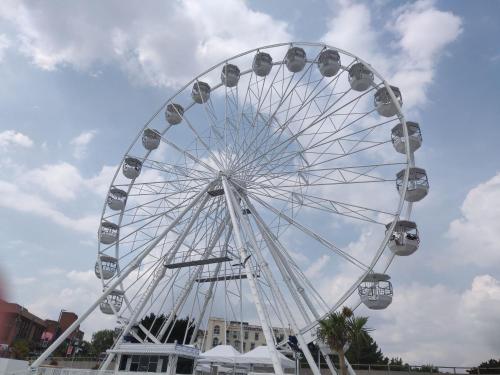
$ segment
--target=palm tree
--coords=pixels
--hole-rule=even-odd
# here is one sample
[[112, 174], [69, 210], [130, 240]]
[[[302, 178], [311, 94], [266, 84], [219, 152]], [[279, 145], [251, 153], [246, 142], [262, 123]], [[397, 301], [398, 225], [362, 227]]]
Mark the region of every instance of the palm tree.
[[347, 375], [347, 370], [345, 358], [345, 353], [348, 349], [351, 343], [355, 342], [359, 342], [368, 338], [369, 329], [365, 327], [368, 319], [367, 317], [354, 317], [352, 310], [347, 307], [343, 307], [342, 311], [337, 311], [330, 314], [323, 320], [319, 322], [318, 334], [318, 338], [328, 344], [332, 350], [338, 354], [340, 367], [342, 375]]

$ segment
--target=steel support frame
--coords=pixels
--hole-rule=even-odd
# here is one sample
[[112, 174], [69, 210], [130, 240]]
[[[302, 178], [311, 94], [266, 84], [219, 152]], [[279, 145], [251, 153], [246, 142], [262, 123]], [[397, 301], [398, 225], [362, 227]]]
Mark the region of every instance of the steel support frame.
[[45, 360], [56, 349], [65, 341], [67, 337], [77, 329], [83, 321], [85, 321], [88, 317], [110, 293], [118, 287], [128, 275], [140, 265], [142, 261], [161, 241], [180, 221], [188, 211], [192, 209], [205, 194], [208, 190], [210, 186], [206, 186], [193, 200], [172, 222], [150, 245], [139, 254], [135, 258], [116, 280], [111, 284], [109, 286], [79, 318], [74, 322], [32, 363], [30, 367], [32, 370], [38, 368]]
[[[246, 204], [250, 209], [257, 225], [279, 269], [282, 274], [283, 278], [303, 315], [307, 323], [312, 323], [307, 313], [303, 312], [303, 308], [302, 303], [298, 299], [297, 293], [299, 293], [316, 320], [320, 319], [320, 315], [314, 305], [305, 292], [304, 288], [293, 272], [282, 253], [286, 251], [286, 250], [269, 228], [248, 198], [244, 197]], [[323, 343], [318, 342], [318, 346], [325, 360], [332, 375], [337, 375], [338, 373], [326, 351]], [[349, 369], [350, 365], [346, 362]], [[294, 285], [290, 285], [292, 281]]]
[[[249, 239], [256, 255], [260, 266], [266, 276], [266, 278], [274, 292], [290, 326], [296, 335], [299, 343], [309, 365], [314, 375], [320, 375], [320, 372], [315, 361], [299, 328], [292, 313], [289, 308], [287, 303], [273, 276], [271, 271], [260, 250], [256, 239], [252, 229], [239, 210], [238, 212], [243, 228]], [[235, 204], [235, 198], [233, 193], [230, 189], [227, 193]], [[247, 198], [243, 196], [244, 199]]]
[[[273, 338], [273, 333], [267, 315], [264, 310], [264, 303], [256, 285], [256, 281], [253, 275], [250, 262], [246, 262], [244, 265], [248, 276], [249, 285], [263, 331], [268, 347], [276, 375], [284, 375], [284, 373]], [[241, 261], [247, 258], [248, 253], [244, 246], [236, 213], [237, 209], [234, 205], [233, 200], [233, 196], [228, 183], [226, 177], [222, 175], [222, 181], [226, 201], [233, 227], [234, 237], [240, 256]]]
[[[199, 265], [197, 269], [191, 276], [187, 283], [186, 287], [184, 288], [182, 293], [179, 297], [168, 318], [161, 327], [160, 331], [157, 336], [157, 340], [161, 340], [161, 338], [166, 332], [169, 326], [175, 318], [178, 311], [184, 303], [190, 292], [196, 280], [204, 265]], [[202, 259], [207, 259], [211, 254], [218, 241], [223, 233], [225, 227], [229, 219], [230, 218], [225, 218], [223, 222], [219, 226], [216, 233], [204, 255]]]

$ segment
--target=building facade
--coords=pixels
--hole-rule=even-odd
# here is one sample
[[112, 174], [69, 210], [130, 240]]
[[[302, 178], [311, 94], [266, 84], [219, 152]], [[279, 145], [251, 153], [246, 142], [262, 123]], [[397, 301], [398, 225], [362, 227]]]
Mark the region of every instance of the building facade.
[[34, 342], [38, 343], [47, 325], [44, 320], [31, 313], [25, 308], [23, 306], [0, 299], [0, 343], [8, 346], [9, 348], [16, 340], [25, 340], [29, 342]]
[[[203, 352], [222, 344], [231, 345], [240, 352], [245, 353], [259, 346], [266, 345], [266, 341], [261, 326], [249, 324], [248, 322], [230, 321], [215, 317], [210, 317], [207, 326], [206, 331], [199, 331], [197, 339], [197, 345]], [[279, 328], [273, 327], [273, 332], [278, 342], [280, 342], [287, 339], [291, 331], [286, 328]]]
[[[4, 300], [0, 299], [0, 345], [4, 351], [8, 350], [17, 340], [23, 340], [29, 343], [31, 348], [37, 351], [45, 348], [52, 342], [78, 318], [76, 314], [68, 311], [62, 310], [57, 321], [48, 319], [43, 319], [30, 312], [24, 307], [15, 303], [10, 303]], [[76, 329], [66, 341], [73, 351], [74, 345], [82, 341], [84, 334], [80, 329]]]

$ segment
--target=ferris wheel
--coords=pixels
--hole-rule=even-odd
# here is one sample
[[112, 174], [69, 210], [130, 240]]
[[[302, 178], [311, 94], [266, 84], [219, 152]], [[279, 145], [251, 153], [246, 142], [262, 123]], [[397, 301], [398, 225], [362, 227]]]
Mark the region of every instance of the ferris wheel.
[[[204, 329], [209, 316], [221, 316], [228, 322], [257, 321], [261, 324], [277, 375], [282, 372], [276, 350], [282, 343], [276, 331], [295, 335], [314, 373], [320, 373], [306, 345], [313, 339], [317, 322], [330, 312], [346, 304], [356, 307], [362, 304], [371, 309], [384, 309], [392, 302], [393, 290], [387, 270], [395, 256], [408, 256], [417, 250], [420, 240], [416, 224], [410, 220], [412, 205], [427, 195], [429, 187], [426, 171], [415, 166], [414, 152], [422, 145], [422, 134], [418, 123], [406, 121], [401, 109], [403, 103], [400, 89], [390, 85], [366, 62], [351, 53], [320, 43], [294, 43], [265, 46], [245, 52], [223, 61], [191, 80], [163, 104], [146, 123], [127, 150], [111, 184], [102, 213], [95, 273], [102, 282], [103, 294], [95, 303], [104, 314], [115, 315], [122, 328], [118, 343], [129, 334], [141, 342], [158, 343], [167, 341], [178, 318], [188, 317], [188, 329], [182, 343], [203, 345], [207, 338]], [[154, 334], [139, 322], [150, 312], [168, 316]], [[233, 344], [243, 352], [243, 336], [235, 343], [225, 336], [219, 342]]]

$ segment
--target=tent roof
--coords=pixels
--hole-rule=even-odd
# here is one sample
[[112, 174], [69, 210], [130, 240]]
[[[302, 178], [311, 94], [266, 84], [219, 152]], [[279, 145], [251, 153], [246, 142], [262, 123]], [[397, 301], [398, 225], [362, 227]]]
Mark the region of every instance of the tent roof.
[[[240, 359], [242, 362], [256, 364], [267, 364], [272, 365], [272, 360], [267, 346], [260, 346], [240, 356]], [[291, 360], [278, 351], [278, 357], [281, 362], [283, 367], [291, 368], [295, 367], [295, 363]]]
[[205, 352], [200, 354], [200, 363], [210, 363], [214, 362], [227, 363], [235, 363], [237, 358], [239, 358], [241, 355], [233, 346], [229, 345], [219, 345]]

